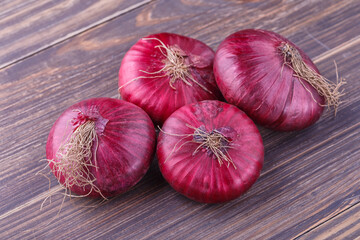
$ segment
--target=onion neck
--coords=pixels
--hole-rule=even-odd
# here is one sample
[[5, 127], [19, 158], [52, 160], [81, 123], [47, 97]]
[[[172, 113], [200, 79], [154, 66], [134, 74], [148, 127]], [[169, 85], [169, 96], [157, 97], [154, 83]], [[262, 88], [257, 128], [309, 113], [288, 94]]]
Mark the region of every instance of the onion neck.
[[73, 127], [73, 131], [74, 131], [80, 126], [85, 123], [89, 121], [94, 122], [94, 128], [96, 132], [97, 135], [102, 135], [109, 120], [101, 116], [97, 107], [96, 106], [92, 106], [86, 112], [82, 112], [82, 111], [77, 109], [73, 111], [78, 113], [76, 117], [74, 117], [71, 121]]

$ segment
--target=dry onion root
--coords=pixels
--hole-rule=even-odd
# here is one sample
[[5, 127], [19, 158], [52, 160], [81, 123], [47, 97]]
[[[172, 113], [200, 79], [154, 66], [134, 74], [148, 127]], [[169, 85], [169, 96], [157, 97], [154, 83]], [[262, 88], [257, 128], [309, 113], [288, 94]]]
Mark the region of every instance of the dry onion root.
[[[95, 122], [90, 120], [89, 120], [77, 127], [75, 131], [69, 137], [60, 147], [56, 154], [56, 161], [52, 159], [47, 161], [52, 163], [55, 169], [55, 176], [59, 179], [65, 179], [61, 184], [67, 190], [73, 188], [74, 186], [82, 188], [86, 188], [90, 187], [90, 191], [86, 194], [80, 195], [82, 197], [88, 196], [94, 191], [100, 195], [103, 199], [107, 199], [102, 194], [99, 188], [94, 183], [96, 178], [89, 168], [92, 167], [97, 168], [96, 155], [98, 140], [97, 134], [95, 128]], [[94, 144], [95, 147], [94, 154], [92, 154]], [[94, 164], [91, 160], [94, 155]], [[69, 196], [71, 196], [71, 189]]]
[[[58, 216], [64, 203], [66, 197], [85, 197], [90, 195], [93, 191], [97, 193], [106, 201], [107, 197], [103, 196], [99, 188], [94, 183], [96, 180], [95, 175], [91, 173], [90, 168], [92, 167], [97, 168], [96, 157], [96, 153], [98, 142], [98, 137], [95, 128], [95, 122], [91, 120], [88, 120], [78, 126], [68, 138], [63, 141], [56, 153], [56, 159], [45, 159], [48, 163], [53, 165], [54, 173], [61, 187], [55, 193], [64, 189], [63, 198], [56, 216]], [[41, 204], [40, 211], [49, 198], [51, 203], [51, 197], [53, 193], [51, 190], [51, 181], [49, 177], [41, 171], [36, 174], [44, 175], [49, 181], [49, 192]], [[90, 187], [90, 190], [87, 194], [73, 195], [70, 189], [74, 187], [86, 188]], [[73, 112], [77, 112], [81, 115], [83, 115], [82, 111], [76, 110]], [[94, 155], [94, 164], [90, 161]], [[65, 180], [62, 182], [59, 180], [61, 179]]]
[[154, 48], [155, 50], [157, 48], [165, 58], [162, 62], [164, 63], [164, 67], [157, 71], [153, 72], [148, 72], [144, 70], [138, 70], [141, 72], [150, 75], [154, 76], [141, 76], [133, 79], [123, 85], [119, 87], [119, 90], [124, 87], [133, 82], [140, 79], [169, 77], [169, 85], [173, 90], [177, 90], [174, 84], [177, 80], [184, 82], [187, 85], [192, 87], [193, 85], [191, 82], [195, 83], [208, 93], [212, 94], [213, 93], [203, 85], [194, 79], [190, 72], [191, 65], [185, 62], [186, 55], [182, 51], [182, 50], [176, 47], [172, 46], [168, 46], [163, 43], [160, 39], [156, 38], [143, 38], [142, 40], [148, 41], [153, 40], [160, 42], [160, 45], [156, 45]]
[[293, 69], [295, 76], [305, 80], [313, 87], [316, 89], [319, 94], [325, 98], [326, 105], [321, 104], [317, 102], [312, 93], [300, 80], [306, 90], [311, 94], [313, 100], [321, 106], [333, 107], [336, 115], [337, 110], [341, 102], [340, 99], [344, 94], [343, 91], [339, 91], [340, 87], [346, 83], [344, 79], [342, 78], [339, 79], [336, 62], [334, 61], [337, 79], [336, 84], [327, 79], [309, 67], [303, 60], [298, 50], [287, 43], [283, 43], [279, 48], [281, 52], [284, 57], [284, 64]]
[[[185, 144], [191, 143], [199, 143], [198, 147], [194, 150], [192, 154], [193, 156], [197, 153], [202, 149], [205, 149], [213, 158], [217, 160], [220, 166], [221, 167], [224, 162], [227, 163], [227, 168], [231, 164], [236, 170], [236, 167], [232, 159], [229, 155], [227, 149], [232, 148], [230, 144], [232, 142], [227, 138], [219, 131], [215, 129], [210, 132], [206, 131], [205, 127], [201, 126], [197, 128], [192, 126], [188, 124], [184, 124], [189, 128], [193, 129], [195, 131], [190, 134], [179, 134], [169, 133], [164, 131], [159, 127], [161, 132], [168, 135], [182, 137], [179, 141], [175, 144], [173, 149], [165, 161], [166, 162], [168, 158], [170, 158], [172, 154], [180, 150]], [[189, 138], [192, 140], [185, 141], [179, 146], [178, 146], [184, 139]]]

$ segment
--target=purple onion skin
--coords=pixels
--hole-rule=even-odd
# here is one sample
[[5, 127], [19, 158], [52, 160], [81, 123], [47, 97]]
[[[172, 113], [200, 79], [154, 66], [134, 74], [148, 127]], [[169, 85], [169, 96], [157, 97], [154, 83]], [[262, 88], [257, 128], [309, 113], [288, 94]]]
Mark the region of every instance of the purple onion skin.
[[[119, 87], [136, 78], [145, 76], [151, 78], [141, 78], [120, 89], [120, 94], [124, 100], [131, 102], [145, 110], [156, 124], [162, 124], [174, 111], [183, 106], [190, 103], [210, 99], [221, 99], [222, 96], [216, 84], [213, 72], [213, 67], [214, 51], [202, 42], [188, 37], [170, 33], [157, 33], [159, 34], [150, 35], [141, 39], [134, 45], [130, 49], [123, 58], [119, 72]], [[164, 61], [166, 58], [156, 46], [161, 45], [160, 41], [154, 40], [144, 40], [144, 38], [156, 38], [163, 42], [166, 46], [175, 47], [183, 52], [186, 63], [191, 66], [189, 69], [191, 76], [199, 83], [206, 87], [210, 92], [206, 91], [194, 83], [190, 86], [180, 80], [176, 80], [174, 84], [175, 90], [169, 85], [170, 77], [163, 75], [167, 74], [163, 71], [158, 74], [147, 74], [141, 71], [152, 73], [157, 72], [165, 66]], [[154, 76], [164, 76], [154, 78]]]
[[[229, 201], [238, 197], [248, 190], [258, 178], [263, 164], [264, 154], [264, 148], [260, 134], [256, 126], [250, 118], [242, 111], [233, 105], [215, 100], [207, 100], [187, 105], [174, 112], [165, 122], [158, 138], [157, 154], [160, 170], [165, 179], [175, 190], [189, 198], [196, 201], [206, 203], [219, 203]], [[215, 156], [207, 149], [201, 148], [195, 155], [194, 152], [200, 145], [198, 137], [184, 137], [183, 135], [194, 133], [194, 129], [188, 127], [187, 124], [192, 127], [199, 128], [208, 132], [216, 130], [225, 136], [230, 142], [226, 149], [236, 168], [232, 165], [227, 166], [225, 161], [221, 166]], [[178, 147], [183, 146], [174, 152], [174, 147]], [[173, 136], [177, 134], [180, 136]]]
[[286, 131], [301, 130], [315, 123], [320, 117], [324, 108], [325, 99], [306, 81], [298, 77], [294, 76], [294, 71], [288, 66], [284, 64], [284, 58], [279, 49], [282, 44], [287, 43], [296, 48], [299, 52], [303, 60], [310, 68], [319, 73], [319, 71], [307, 55], [300, 49], [287, 39], [273, 32], [262, 30], [247, 29], [235, 33], [227, 37], [220, 45], [215, 55], [214, 64], [214, 74], [218, 85], [223, 95], [228, 102], [235, 105], [244, 111], [251, 118], [257, 123], [273, 130]]
[[[105, 197], [111, 197], [127, 191], [137, 183], [144, 176], [148, 169], [153, 158], [154, 154], [156, 139], [154, 126], [148, 115], [141, 109], [135, 105], [122, 100], [107, 98], [94, 98], [82, 101], [70, 107], [57, 119], [50, 132], [46, 147], [46, 153], [47, 159], [51, 159], [57, 161], [56, 153], [61, 145], [83, 120], [83, 118], [79, 118], [79, 110], [87, 117], [94, 119], [96, 132], [98, 137], [98, 143], [96, 153], [96, 160], [98, 168], [92, 167], [88, 168], [94, 175], [96, 179], [94, 183]], [[80, 195], [89, 195], [91, 197], [102, 197], [99, 193], [94, 191], [90, 191], [90, 185], [84, 188], [75, 186], [69, 190]], [[56, 177], [57, 175], [57, 169], [51, 161], [49, 165]], [[62, 174], [59, 178], [60, 183], [64, 183], [64, 177]], [[95, 148], [93, 143], [92, 149], [94, 154]], [[94, 156], [91, 161], [94, 165]]]

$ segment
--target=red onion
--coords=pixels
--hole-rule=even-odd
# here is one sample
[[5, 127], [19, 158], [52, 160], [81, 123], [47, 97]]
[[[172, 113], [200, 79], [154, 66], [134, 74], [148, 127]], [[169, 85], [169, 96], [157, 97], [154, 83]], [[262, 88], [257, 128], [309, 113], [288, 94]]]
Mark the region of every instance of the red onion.
[[220, 92], [217, 87], [212, 70], [214, 51], [202, 42], [188, 37], [169, 33], [158, 33], [141, 39], [127, 52], [122, 61], [119, 73], [119, 92], [123, 99], [139, 106], [146, 111], [153, 120], [158, 124], [162, 124], [168, 116], [177, 109], [184, 105], [202, 100], [211, 99], [218, 99], [222, 97]]
[[209, 100], [187, 105], [174, 112], [165, 122], [158, 138], [157, 155], [160, 169], [165, 179], [175, 190], [193, 200], [206, 203], [216, 203], [228, 201], [237, 198], [251, 187], [258, 177], [263, 163], [264, 149], [261, 137], [257, 128], [250, 118], [243, 112], [234, 106], [226, 103], [214, 100]]
[[95, 197], [109, 197], [127, 191], [141, 179], [149, 168], [155, 149], [155, 131], [152, 121], [142, 109], [130, 103], [121, 100], [106, 98], [95, 98], [80, 102], [70, 107], [57, 119], [50, 132], [46, 147], [46, 153], [50, 168], [63, 186], [80, 195]]
[[269, 31], [248, 29], [237, 32], [227, 37], [220, 45], [216, 53], [214, 64], [214, 72], [217, 83], [226, 100], [244, 110], [254, 121], [271, 129], [286, 131], [297, 130], [305, 128], [316, 122], [322, 114], [325, 101], [330, 106], [338, 107], [340, 94], [338, 90], [339, 85], [333, 84], [320, 75], [317, 68], [307, 55], [291, 42], [285, 38], [275, 33]]

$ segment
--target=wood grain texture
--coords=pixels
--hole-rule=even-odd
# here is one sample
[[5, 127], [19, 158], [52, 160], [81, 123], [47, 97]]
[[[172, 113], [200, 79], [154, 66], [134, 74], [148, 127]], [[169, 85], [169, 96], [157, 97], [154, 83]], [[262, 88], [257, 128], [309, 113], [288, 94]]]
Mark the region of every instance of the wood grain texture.
[[[357, 236], [357, 221], [359, 196], [360, 118], [359, 108], [360, 100], [360, 83], [357, 79], [360, 63], [360, 30], [358, 26], [360, 5], [359, 1], [229, 1], [203, 0], [163, 1], [159, 0], [138, 8], [45, 49], [30, 57], [25, 54], [24, 60], [0, 70], [0, 133], [0, 239], [185, 239], [289, 239], [293, 238], [310, 239], [325, 236]], [[333, 60], [337, 62], [341, 76], [347, 78], [346, 93], [346, 102], [342, 104], [335, 118], [331, 111], [326, 111], [318, 122], [309, 128], [299, 132], [281, 133], [260, 128], [265, 146], [265, 164], [260, 178], [248, 192], [237, 200], [224, 204], [213, 205], [201, 204], [186, 199], [171, 189], [161, 176], [155, 161], [144, 179], [129, 192], [103, 203], [89, 199], [78, 198], [65, 201], [59, 216], [51, 221], [56, 215], [62, 200], [61, 194], [54, 194], [51, 204], [47, 201], [41, 212], [38, 208], [49, 193], [48, 181], [44, 177], [34, 175], [46, 165], [39, 160], [44, 158], [47, 135], [53, 123], [66, 108], [76, 102], [93, 97], [117, 97], [117, 72], [124, 54], [139, 38], [155, 32], [169, 31], [193, 37], [203, 41], [215, 49], [228, 34], [244, 28], [262, 28], [275, 31], [287, 37], [299, 46], [313, 59], [324, 76], [334, 81], [335, 75]], [[50, 191], [55, 192], [60, 189], [54, 177], [50, 175], [51, 183]], [[323, 235], [334, 227], [339, 228], [331, 235]], [[348, 220], [346, 224], [341, 223], [342, 218]]]
[[55, 1], [43, 0], [45, 1], [25, 1], [17, 0], [15, 1], [9, 1], [2, 5], [0, 11], [0, 69], [19, 61], [85, 31], [119, 16], [150, 2], [150, 0], [115, 1], [111, 0], [101, 1], [75, 1], [71, 0]]
[[339, 214], [330, 220], [328, 221], [304, 235], [298, 239], [331, 239], [335, 240], [350, 239], [359, 239], [360, 233], [360, 204], [357, 204], [360, 202], [360, 195], [350, 196], [348, 200], [353, 200], [359, 202], [356, 204], [352, 205], [351, 209], [349, 209]]

